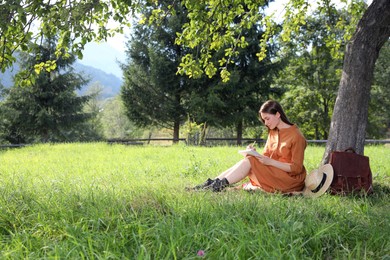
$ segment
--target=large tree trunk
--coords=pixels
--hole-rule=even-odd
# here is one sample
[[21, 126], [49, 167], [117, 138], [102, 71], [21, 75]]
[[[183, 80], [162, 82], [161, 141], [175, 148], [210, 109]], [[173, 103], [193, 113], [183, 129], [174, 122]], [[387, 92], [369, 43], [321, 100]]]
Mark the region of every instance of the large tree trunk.
[[383, 45], [390, 37], [390, 0], [374, 0], [368, 8], [359, 22], [356, 30], [351, 40], [346, 49], [341, 80], [332, 118], [327, 146], [322, 160], [322, 164], [327, 163], [332, 150], [343, 150], [349, 147], [353, 147], [357, 153], [364, 154], [364, 147], [371, 85], [375, 64], [380, 50]]

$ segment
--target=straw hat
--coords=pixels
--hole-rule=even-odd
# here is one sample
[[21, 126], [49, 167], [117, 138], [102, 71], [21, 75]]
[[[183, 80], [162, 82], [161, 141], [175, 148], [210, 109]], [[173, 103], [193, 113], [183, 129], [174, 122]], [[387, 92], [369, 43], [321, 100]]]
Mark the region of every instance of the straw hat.
[[303, 191], [303, 195], [308, 197], [312, 197], [315, 198], [320, 196], [326, 192], [330, 185], [333, 179], [334, 172], [332, 167], [331, 164], [326, 164], [317, 169], [316, 169], [310, 172], [310, 174], [306, 176], [305, 183], [305, 187]]

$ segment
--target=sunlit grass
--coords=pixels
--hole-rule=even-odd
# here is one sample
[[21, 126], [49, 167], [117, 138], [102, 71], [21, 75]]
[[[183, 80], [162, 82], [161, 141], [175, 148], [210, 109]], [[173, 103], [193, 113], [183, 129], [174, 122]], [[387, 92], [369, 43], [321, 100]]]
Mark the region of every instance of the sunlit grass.
[[[243, 157], [237, 153], [238, 147], [189, 147], [181, 145], [171, 147], [110, 145], [103, 143], [40, 145], [18, 149], [0, 151], [0, 257], [8, 259], [35, 258], [159, 259], [196, 259], [198, 250], [204, 250], [206, 259], [321, 259], [325, 258], [376, 259], [390, 257], [390, 209], [389, 205], [390, 183], [390, 149], [383, 146], [368, 146], [364, 151], [370, 158], [376, 193], [367, 197], [344, 197], [325, 195], [317, 199], [232, 191], [215, 194], [211, 192], [186, 192], [184, 188], [202, 182], [205, 178], [214, 176]], [[325, 147], [308, 146], [305, 156], [305, 167], [310, 171], [319, 165]]]

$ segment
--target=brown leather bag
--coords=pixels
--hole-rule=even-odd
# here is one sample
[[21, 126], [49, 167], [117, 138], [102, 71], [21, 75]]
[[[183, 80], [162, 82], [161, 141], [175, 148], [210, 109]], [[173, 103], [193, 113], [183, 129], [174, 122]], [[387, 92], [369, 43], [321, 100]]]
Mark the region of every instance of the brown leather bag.
[[347, 194], [364, 192], [368, 194], [373, 192], [372, 183], [372, 175], [369, 163], [369, 157], [357, 154], [353, 148], [349, 148], [344, 151], [334, 151], [331, 153], [329, 162], [332, 166], [334, 171], [334, 175], [333, 180], [330, 187], [330, 193], [333, 194], [347, 195]]

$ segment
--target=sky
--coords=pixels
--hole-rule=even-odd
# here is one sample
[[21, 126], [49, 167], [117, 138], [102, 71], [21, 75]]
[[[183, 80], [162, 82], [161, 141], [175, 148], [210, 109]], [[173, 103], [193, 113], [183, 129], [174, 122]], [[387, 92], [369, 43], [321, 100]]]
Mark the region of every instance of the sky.
[[116, 34], [115, 37], [108, 38], [106, 42], [92, 42], [87, 44], [83, 52], [83, 59], [79, 60], [80, 63], [100, 69], [106, 72], [114, 75], [121, 79], [122, 77], [122, 71], [119, 64], [126, 62], [126, 53], [125, 55], [127, 39], [130, 34], [130, 29], [125, 29], [123, 34]]
[[126, 60], [125, 50], [126, 50], [127, 35], [123, 34], [119, 34], [114, 37], [107, 40], [107, 42], [100, 42], [102, 43], [92, 42], [87, 44], [83, 52], [83, 59], [79, 60], [80, 63], [100, 69], [108, 73], [113, 74], [119, 78], [122, 78], [122, 71], [120, 67], [119, 63], [124, 63]]

